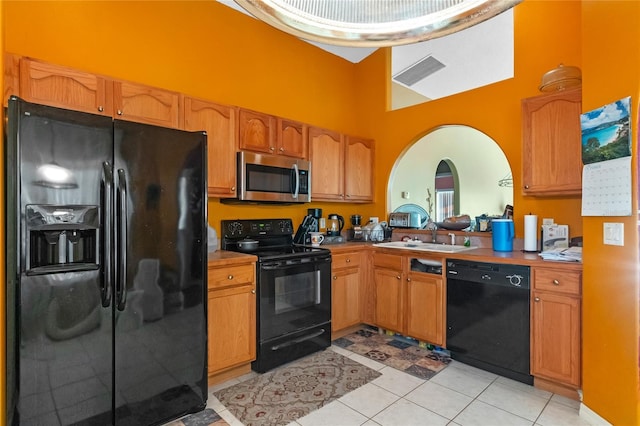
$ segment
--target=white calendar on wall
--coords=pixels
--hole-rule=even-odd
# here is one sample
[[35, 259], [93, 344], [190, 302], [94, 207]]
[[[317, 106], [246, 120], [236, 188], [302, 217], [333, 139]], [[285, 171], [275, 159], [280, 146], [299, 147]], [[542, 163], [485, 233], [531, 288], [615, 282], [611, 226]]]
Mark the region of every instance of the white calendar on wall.
[[582, 192], [582, 216], [630, 216], [632, 212], [632, 184], [631, 157], [624, 157], [616, 159], [585, 165], [583, 169]]
[[627, 97], [588, 112], [581, 114], [581, 141], [583, 169], [582, 178], [582, 216], [630, 216], [632, 211], [631, 129], [630, 124], [630, 97]]

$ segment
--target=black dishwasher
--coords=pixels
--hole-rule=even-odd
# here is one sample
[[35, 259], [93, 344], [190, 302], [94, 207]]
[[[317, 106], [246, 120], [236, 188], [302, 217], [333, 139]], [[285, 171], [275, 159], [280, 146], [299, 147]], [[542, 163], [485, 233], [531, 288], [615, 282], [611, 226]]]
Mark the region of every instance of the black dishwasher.
[[529, 266], [487, 263], [461, 260], [447, 259], [446, 264], [447, 290], [447, 333], [446, 346], [455, 360], [528, 384], [533, 384], [533, 378], [530, 374], [530, 299]]

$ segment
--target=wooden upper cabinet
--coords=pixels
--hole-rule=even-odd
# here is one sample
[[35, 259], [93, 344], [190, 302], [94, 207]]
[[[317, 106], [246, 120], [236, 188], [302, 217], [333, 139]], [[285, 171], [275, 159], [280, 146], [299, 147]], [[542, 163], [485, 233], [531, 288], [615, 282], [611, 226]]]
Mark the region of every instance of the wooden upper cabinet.
[[239, 130], [238, 134], [239, 140], [239, 149], [257, 152], [261, 152], [273, 154], [277, 154], [275, 133], [276, 121], [275, 117], [270, 115], [254, 111], [244, 109], [239, 109]]
[[203, 130], [207, 132], [208, 168], [208, 195], [215, 197], [234, 197], [236, 193], [236, 154], [238, 147], [236, 132], [236, 126], [237, 108], [186, 97], [184, 101], [184, 128], [189, 131], [196, 131]]
[[308, 127], [306, 124], [282, 118], [277, 118], [277, 152], [280, 154], [298, 158], [307, 159], [308, 157]]
[[311, 162], [312, 190], [312, 201], [340, 201], [344, 200], [344, 137], [340, 133], [324, 129], [313, 127], [309, 127], [309, 158]]
[[65, 67], [37, 61], [27, 58], [20, 58], [20, 97], [30, 102], [90, 113], [108, 116], [120, 119], [174, 128], [181, 128], [182, 94], [148, 86], [124, 81], [115, 81], [99, 75], [88, 73]]
[[373, 201], [374, 195], [374, 142], [370, 140], [349, 136], [346, 138], [345, 149], [345, 201]]
[[3, 100], [3, 105], [8, 106], [8, 98], [12, 95], [20, 96], [19, 89], [19, 69], [20, 57], [9, 53], [4, 53], [4, 84], [3, 91], [4, 95]]
[[238, 136], [240, 149], [249, 151], [307, 159], [307, 125], [296, 121], [276, 117], [255, 111], [240, 109], [239, 114]]
[[20, 97], [29, 102], [96, 114], [111, 116], [113, 111], [112, 94], [112, 82], [104, 77], [56, 65], [41, 62], [26, 58], [20, 58]]
[[580, 115], [582, 111], [581, 100], [581, 89], [577, 88], [525, 99], [522, 100], [523, 156], [523, 194], [528, 195], [559, 195], [580, 194], [582, 169], [581, 150], [581, 134]]
[[156, 88], [124, 81], [115, 81], [113, 84], [114, 110], [114, 117], [125, 120], [138, 122], [167, 127], [176, 128], [180, 128], [181, 124], [181, 110], [182, 97], [179, 93]]

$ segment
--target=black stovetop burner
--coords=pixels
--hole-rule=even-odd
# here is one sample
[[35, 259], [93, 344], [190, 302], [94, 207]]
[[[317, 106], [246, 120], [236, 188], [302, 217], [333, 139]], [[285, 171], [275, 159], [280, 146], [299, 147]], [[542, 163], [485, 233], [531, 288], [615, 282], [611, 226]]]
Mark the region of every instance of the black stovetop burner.
[[[300, 257], [308, 257], [330, 253], [328, 249], [293, 244], [293, 224], [291, 219], [253, 219], [249, 220], [222, 220], [222, 235], [221, 248], [225, 250], [250, 253], [258, 256], [260, 261]], [[243, 251], [238, 248], [237, 243], [245, 239], [258, 240], [258, 248], [251, 251]]]

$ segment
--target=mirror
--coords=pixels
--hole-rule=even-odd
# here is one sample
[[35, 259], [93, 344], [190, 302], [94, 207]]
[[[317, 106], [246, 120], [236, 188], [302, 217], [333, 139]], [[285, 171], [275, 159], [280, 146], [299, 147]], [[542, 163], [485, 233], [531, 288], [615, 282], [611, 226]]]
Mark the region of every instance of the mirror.
[[[502, 215], [507, 204], [513, 205], [513, 187], [511, 169], [504, 153], [495, 141], [485, 134], [471, 127], [460, 125], [448, 125], [436, 128], [420, 138], [404, 150], [397, 160], [391, 173], [388, 188], [387, 209], [392, 212], [406, 204], [413, 204], [424, 208], [431, 216], [433, 221], [440, 221], [445, 218], [436, 218], [436, 207], [442, 207], [444, 211], [453, 211], [455, 215], [468, 214], [472, 220], [483, 214], [492, 215]], [[442, 200], [438, 203], [438, 194], [436, 190], [436, 175], [441, 182], [438, 186]], [[443, 206], [447, 199], [450, 205]], [[428, 203], [429, 193], [431, 204]]]

